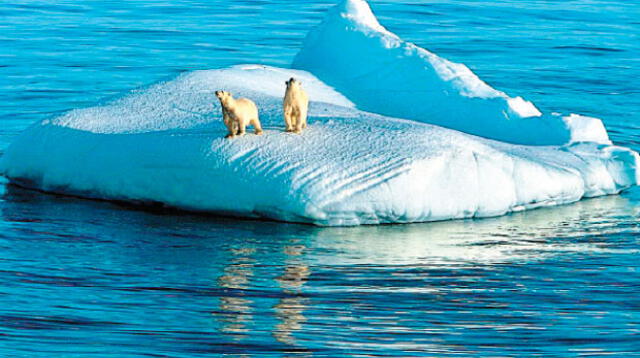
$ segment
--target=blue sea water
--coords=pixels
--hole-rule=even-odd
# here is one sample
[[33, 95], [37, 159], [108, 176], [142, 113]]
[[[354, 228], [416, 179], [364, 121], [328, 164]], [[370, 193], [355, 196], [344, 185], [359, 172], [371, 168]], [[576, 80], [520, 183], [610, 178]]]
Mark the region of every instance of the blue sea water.
[[[0, 177], [0, 356], [7, 357], [311, 357], [315, 356], [546, 357], [619, 356], [640, 358], [640, 190], [633, 189], [621, 195], [583, 201], [574, 205], [542, 209], [499, 218], [412, 225], [348, 228], [325, 228], [266, 222], [233, 220], [171, 212], [157, 212], [110, 203], [55, 196], [10, 187]], [[71, 109], [86, 107], [129, 90], [191, 70], [223, 67], [241, 62], [288, 66], [308, 31], [335, 1], [240, 0], [220, 1], [20, 1], [0, 3], [0, 153], [30, 124]], [[465, 63], [484, 80], [500, 90], [532, 100], [544, 112], [578, 113], [602, 118], [614, 142], [640, 151], [640, 86], [640, 2], [614, 0], [380, 1], [370, 3], [383, 24], [398, 35], [453, 61]]]

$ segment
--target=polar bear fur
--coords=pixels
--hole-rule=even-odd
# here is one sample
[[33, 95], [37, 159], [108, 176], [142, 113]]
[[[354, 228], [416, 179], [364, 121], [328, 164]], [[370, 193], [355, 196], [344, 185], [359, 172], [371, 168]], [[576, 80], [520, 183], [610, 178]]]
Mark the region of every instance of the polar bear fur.
[[253, 101], [245, 98], [234, 99], [230, 92], [223, 91], [216, 91], [215, 94], [220, 101], [222, 108], [223, 120], [228, 129], [228, 134], [225, 138], [231, 138], [244, 135], [248, 125], [253, 125], [256, 135], [260, 135], [263, 131], [259, 119], [257, 107]]
[[300, 133], [307, 125], [307, 116], [309, 99], [307, 93], [301, 88], [301, 83], [294, 78], [290, 78], [286, 83], [286, 90], [283, 103], [284, 111], [284, 118], [287, 132], [291, 132]]

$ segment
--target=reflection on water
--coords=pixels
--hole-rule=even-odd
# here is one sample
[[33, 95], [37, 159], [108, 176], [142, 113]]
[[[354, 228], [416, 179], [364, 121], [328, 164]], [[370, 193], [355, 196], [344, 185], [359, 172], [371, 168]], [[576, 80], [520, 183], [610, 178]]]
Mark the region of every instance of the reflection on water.
[[304, 263], [303, 255], [306, 248], [302, 245], [285, 246], [283, 251], [286, 256], [284, 264], [284, 273], [276, 279], [282, 289], [283, 296], [274, 307], [277, 317], [281, 322], [276, 325], [273, 335], [276, 340], [282, 343], [290, 345], [297, 343], [293, 337], [293, 333], [301, 329], [303, 324], [306, 320], [304, 313], [307, 303], [307, 299], [301, 296], [302, 289], [310, 274], [310, 268]]
[[[253, 312], [256, 304], [250, 297], [245, 294], [246, 290], [251, 290], [251, 279], [254, 274], [254, 267], [255, 259], [251, 257], [256, 254], [256, 249], [249, 247], [237, 247], [228, 249], [229, 264], [222, 269], [222, 274], [217, 280], [217, 287], [223, 288], [223, 294], [219, 299], [219, 309], [211, 314], [219, 319], [221, 324], [220, 332], [231, 337], [236, 341], [241, 341], [251, 334], [250, 327], [255, 325]], [[303, 314], [307, 300], [302, 294], [302, 288], [310, 273], [309, 267], [304, 263], [302, 255], [305, 249], [303, 245], [283, 246], [284, 260], [281, 265], [283, 273], [275, 279], [281, 289], [277, 303], [273, 306], [274, 316], [277, 322], [272, 331], [272, 335], [278, 342], [292, 346], [296, 344], [293, 333], [301, 329], [303, 324], [306, 320]]]
[[[91, 354], [97, 346], [108, 347], [114, 356], [130, 356], [131, 351], [160, 352], [169, 356], [229, 355], [234, 357], [275, 356], [337, 356], [348, 354], [371, 355], [382, 350], [391, 356], [428, 355], [496, 356], [512, 351], [561, 356], [599, 352], [630, 354], [637, 341], [635, 328], [640, 320], [640, 295], [630, 293], [638, 292], [639, 190], [616, 196], [587, 200], [573, 205], [529, 211], [499, 218], [410, 225], [345, 228], [324, 228], [268, 222], [228, 220], [204, 216], [147, 212], [106, 203], [47, 195], [8, 187], [0, 202], [0, 306], [0, 333], [29, 345], [33, 350], [56, 356], [57, 341], [73, 341], [76, 351]], [[0, 342], [0, 352], [10, 352], [12, 347]]]
[[246, 324], [252, 320], [252, 300], [243, 297], [242, 291], [249, 288], [250, 280], [253, 275], [253, 261], [250, 256], [256, 252], [254, 248], [235, 248], [228, 250], [229, 265], [224, 267], [222, 275], [217, 279], [217, 286], [225, 289], [225, 296], [220, 297], [220, 308], [219, 312], [214, 312], [213, 315], [218, 315], [222, 323], [221, 332], [232, 334], [234, 339], [241, 340], [247, 334], [248, 330]]
[[[328, 228], [316, 231], [315, 248], [338, 250], [342, 255], [330, 257], [331, 263], [352, 264], [430, 264], [434, 265], [449, 264], [486, 264], [544, 259], [548, 255], [555, 255], [571, 251], [590, 252], [616, 251], [615, 246], [605, 242], [593, 242], [588, 238], [595, 235], [603, 236], [625, 233], [636, 233], [639, 229], [634, 219], [640, 215], [638, 201], [620, 195], [581, 201], [575, 204], [529, 211], [502, 217], [479, 220], [451, 221], [426, 224], [347, 228]], [[566, 238], [582, 238], [582, 240], [562, 240]]]

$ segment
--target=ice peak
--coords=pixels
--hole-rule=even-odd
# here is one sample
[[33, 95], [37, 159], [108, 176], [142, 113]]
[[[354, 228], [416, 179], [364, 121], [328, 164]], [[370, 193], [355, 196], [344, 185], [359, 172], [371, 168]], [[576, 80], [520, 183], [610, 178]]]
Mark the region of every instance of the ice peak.
[[334, 12], [329, 15], [330, 17], [337, 12], [341, 17], [355, 23], [360, 26], [372, 29], [381, 32], [388, 32], [379, 22], [366, 0], [344, 0], [334, 8]]

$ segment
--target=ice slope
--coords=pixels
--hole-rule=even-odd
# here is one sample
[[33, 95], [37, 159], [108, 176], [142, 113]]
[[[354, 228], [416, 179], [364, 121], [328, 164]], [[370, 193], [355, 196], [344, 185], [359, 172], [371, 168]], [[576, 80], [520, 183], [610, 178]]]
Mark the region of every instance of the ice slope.
[[302, 49], [293, 62], [293, 67], [308, 71], [352, 100], [360, 109], [385, 115], [430, 123], [497, 140], [520, 144], [543, 145], [559, 145], [571, 142], [592, 141], [609, 144], [609, 139], [603, 124], [599, 119], [573, 115], [565, 117], [554, 115], [543, 115], [533, 104], [519, 97], [510, 97], [486, 84], [464, 65], [451, 62], [411, 43], [406, 42], [380, 25], [365, 0], [345, 0], [328, 12], [323, 22], [308, 34]]
[[[0, 171], [14, 183], [48, 191], [74, 194], [94, 198], [146, 203], [151, 202], [184, 209], [231, 215], [327, 225], [347, 225], [418, 222], [459, 218], [493, 216], [534, 207], [574, 202], [584, 197], [617, 193], [639, 181], [638, 155], [630, 150], [604, 144], [580, 143], [559, 147], [533, 147], [502, 143], [423, 123], [390, 118], [357, 110], [350, 101], [306, 72], [251, 65], [184, 74], [176, 79], [133, 92], [121, 99], [97, 107], [73, 111], [60, 117], [33, 125], [14, 142], [0, 159]], [[234, 140], [224, 140], [225, 130], [213, 91], [225, 89], [257, 101], [266, 130], [263, 136], [248, 135]], [[301, 79], [311, 98], [309, 128], [301, 135], [284, 133], [281, 106], [285, 80], [292, 76]]]

